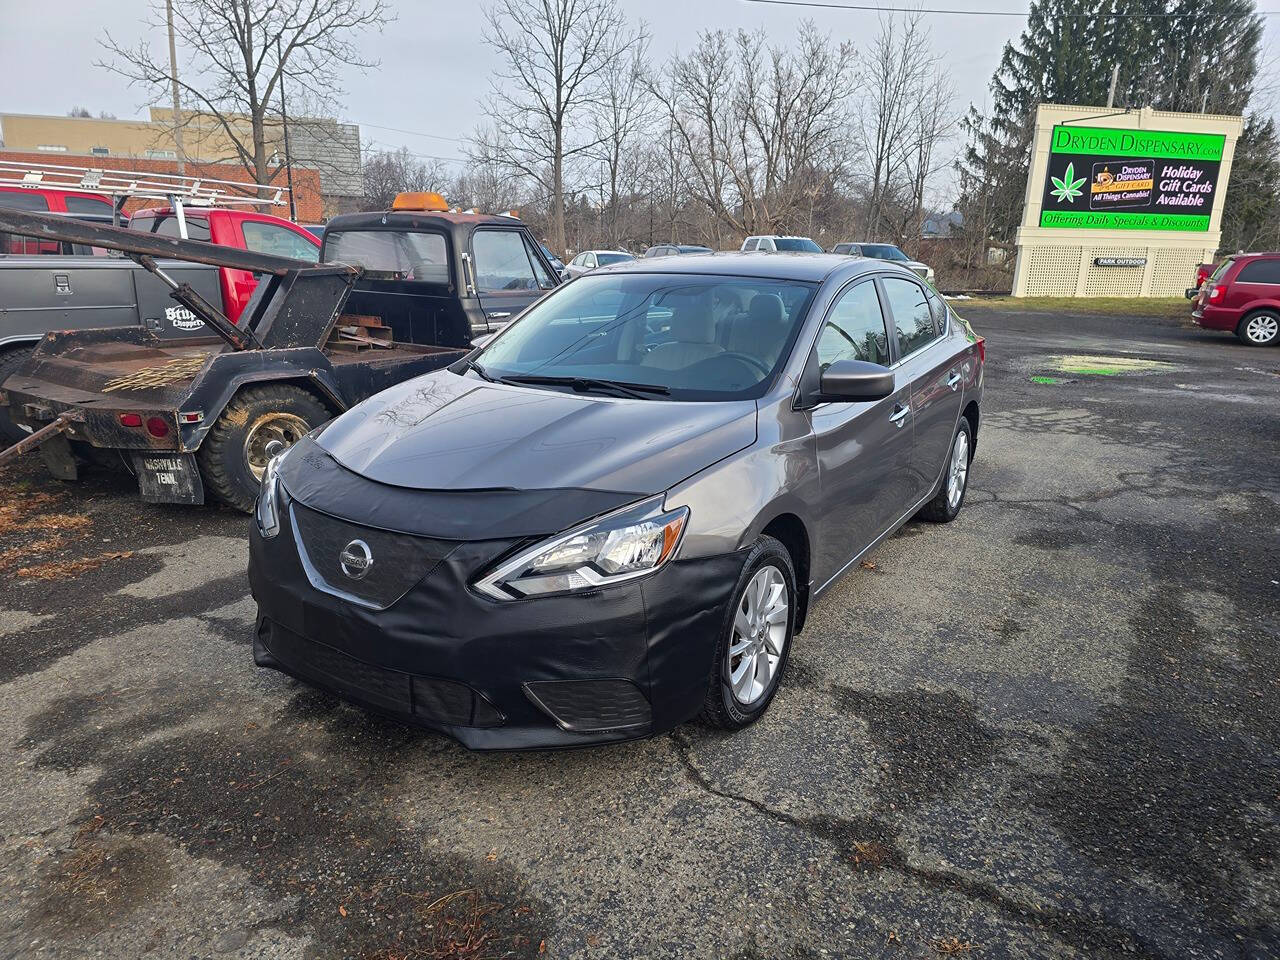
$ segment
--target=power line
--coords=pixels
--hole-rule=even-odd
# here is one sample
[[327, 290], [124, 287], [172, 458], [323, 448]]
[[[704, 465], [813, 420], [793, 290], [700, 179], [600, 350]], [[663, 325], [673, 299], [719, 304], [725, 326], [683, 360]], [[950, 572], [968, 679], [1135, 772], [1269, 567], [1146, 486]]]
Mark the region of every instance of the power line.
[[465, 143], [466, 139], [450, 137], [406, 129], [377, 125], [368, 123], [356, 124], [365, 127], [416, 136], [435, 139], [457, 143]]
[[[745, 0], [750, 3], [822, 9], [920, 14], [1026, 18], [1030, 14], [1024, 11], [942, 8], [927, 8], [904, 6], [890, 6], [873, 3], [818, 2], [818, 0]], [[1136, 13], [1115, 12], [1095, 14], [1057, 14], [1063, 17], [1085, 19], [1105, 17], [1118, 17], [1150, 19], [1181, 17], [1186, 13]], [[1253, 11], [1260, 16], [1280, 16], [1280, 10]]]

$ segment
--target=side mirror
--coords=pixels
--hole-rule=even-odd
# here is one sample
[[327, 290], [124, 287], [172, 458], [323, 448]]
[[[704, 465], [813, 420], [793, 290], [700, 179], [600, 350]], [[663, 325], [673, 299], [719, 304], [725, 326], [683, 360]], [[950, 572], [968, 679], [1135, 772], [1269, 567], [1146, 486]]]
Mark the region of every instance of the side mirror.
[[821, 374], [819, 396], [820, 401], [871, 401], [883, 399], [893, 394], [896, 388], [894, 372], [883, 366], [865, 361], [845, 359], [834, 362]]

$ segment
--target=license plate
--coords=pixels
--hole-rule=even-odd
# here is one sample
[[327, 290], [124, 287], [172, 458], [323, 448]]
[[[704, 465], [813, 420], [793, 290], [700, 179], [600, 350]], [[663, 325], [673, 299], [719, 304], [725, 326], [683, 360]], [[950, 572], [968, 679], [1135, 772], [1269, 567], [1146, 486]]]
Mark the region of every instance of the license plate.
[[203, 485], [194, 454], [134, 454], [133, 461], [141, 495], [144, 501], [158, 503], [203, 504], [204, 500]]

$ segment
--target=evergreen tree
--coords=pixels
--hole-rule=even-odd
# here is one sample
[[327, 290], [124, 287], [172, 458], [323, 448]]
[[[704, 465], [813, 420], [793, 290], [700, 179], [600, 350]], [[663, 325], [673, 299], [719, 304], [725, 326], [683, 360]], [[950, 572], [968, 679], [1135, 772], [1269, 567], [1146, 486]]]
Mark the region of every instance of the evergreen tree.
[[1231, 252], [1280, 248], [1280, 140], [1273, 120], [1253, 114], [1249, 117], [1236, 147], [1227, 190], [1227, 203], [1223, 212], [1221, 249]]

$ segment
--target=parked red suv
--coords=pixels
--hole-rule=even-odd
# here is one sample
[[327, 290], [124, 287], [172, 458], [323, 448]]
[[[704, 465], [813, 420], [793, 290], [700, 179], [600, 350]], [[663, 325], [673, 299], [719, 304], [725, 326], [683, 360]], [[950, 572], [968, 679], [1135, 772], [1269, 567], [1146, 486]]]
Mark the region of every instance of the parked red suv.
[[1271, 346], [1280, 343], [1280, 252], [1238, 254], [1225, 260], [1201, 287], [1195, 300], [1192, 315], [1193, 322], [1204, 328], [1234, 332], [1243, 343], [1252, 346]]
[[[113, 221], [113, 203], [107, 196], [52, 188], [31, 188], [12, 186], [0, 186], [0, 206], [43, 213], [52, 213], [110, 225]], [[0, 233], [0, 254], [28, 255], [47, 254], [85, 254], [100, 252], [89, 248], [73, 249], [73, 245], [52, 241]], [[128, 216], [120, 214], [121, 225], [127, 225]]]

